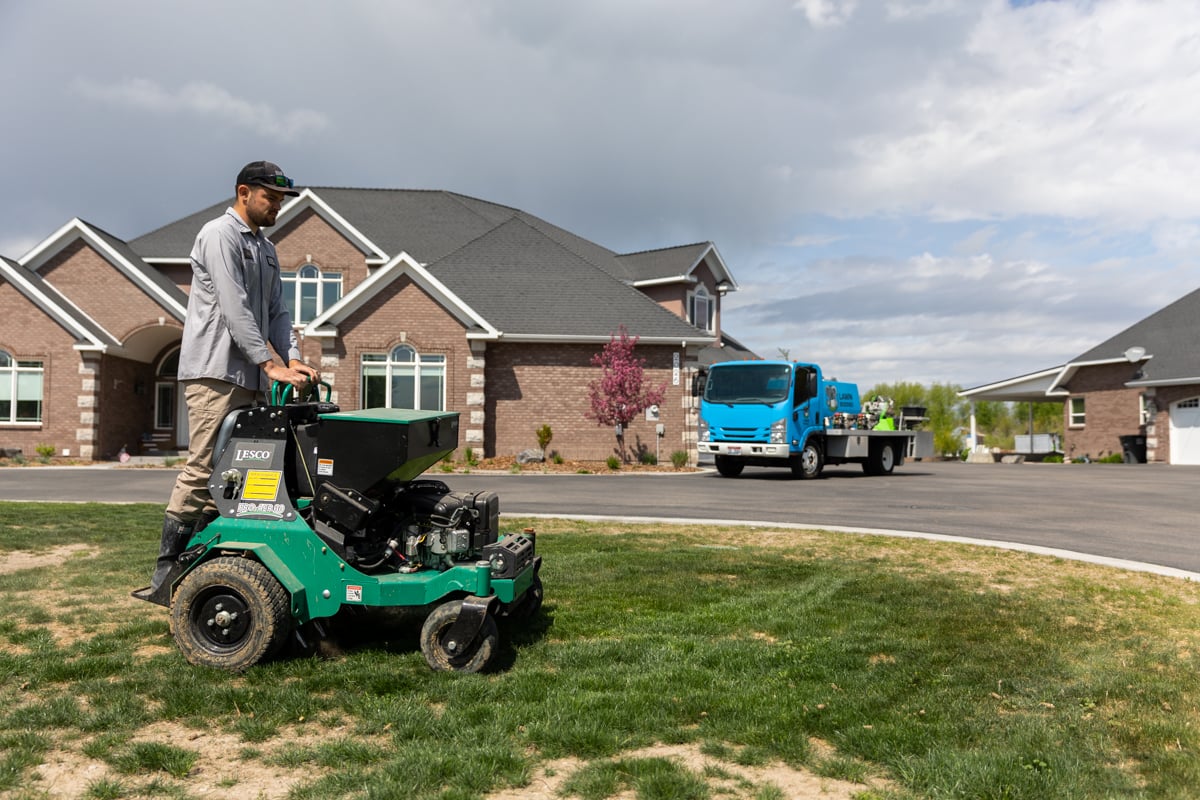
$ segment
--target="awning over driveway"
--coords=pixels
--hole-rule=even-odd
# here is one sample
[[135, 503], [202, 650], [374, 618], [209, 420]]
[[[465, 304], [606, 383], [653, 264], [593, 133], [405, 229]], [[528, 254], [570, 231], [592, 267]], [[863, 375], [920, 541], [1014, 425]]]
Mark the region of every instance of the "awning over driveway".
[[969, 450], [974, 451], [978, 441], [976, 424], [975, 403], [979, 401], [1024, 402], [1064, 402], [1068, 393], [1056, 387], [1059, 378], [1067, 365], [1061, 365], [1052, 368], [1033, 373], [979, 386], [959, 392], [959, 396], [970, 400], [970, 429]]

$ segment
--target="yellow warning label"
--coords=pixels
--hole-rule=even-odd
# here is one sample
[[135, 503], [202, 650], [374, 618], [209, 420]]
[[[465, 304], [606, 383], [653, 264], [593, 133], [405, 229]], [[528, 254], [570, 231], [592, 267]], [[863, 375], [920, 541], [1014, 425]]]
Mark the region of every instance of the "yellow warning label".
[[247, 470], [245, 483], [241, 499], [251, 500], [272, 501], [277, 500], [281, 476], [281, 471]]

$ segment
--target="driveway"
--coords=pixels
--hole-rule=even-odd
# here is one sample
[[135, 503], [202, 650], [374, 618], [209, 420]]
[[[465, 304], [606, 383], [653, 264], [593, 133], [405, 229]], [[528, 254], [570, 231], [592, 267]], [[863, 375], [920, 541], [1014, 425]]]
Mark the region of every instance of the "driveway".
[[[426, 474], [459, 491], [497, 491], [504, 514], [611, 516], [690, 520], [757, 521], [836, 529], [904, 531], [1012, 543], [1156, 565], [1200, 574], [1200, 536], [1196, 535], [1197, 485], [1200, 481], [1200, 467], [1149, 465], [997, 465], [950, 462], [910, 462], [887, 477], [864, 476], [858, 467], [831, 468], [817, 481], [792, 480], [786, 471], [748, 468], [739, 479], [721, 478], [717, 473], [593, 475]], [[29, 467], [0, 469], [0, 500], [58, 500], [165, 503], [176, 472], [162, 469]]]

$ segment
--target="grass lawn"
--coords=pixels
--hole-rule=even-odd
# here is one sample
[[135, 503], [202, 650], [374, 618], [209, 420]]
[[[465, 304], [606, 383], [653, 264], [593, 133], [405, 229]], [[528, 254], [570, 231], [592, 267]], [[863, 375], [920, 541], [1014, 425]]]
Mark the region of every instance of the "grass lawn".
[[485, 675], [431, 673], [418, 649], [419, 617], [393, 613], [338, 620], [321, 656], [288, 656], [236, 676], [188, 665], [172, 644], [165, 610], [127, 597], [147, 581], [157, 546], [162, 507], [0, 503], [0, 798], [506, 798], [748, 798], [1194, 798], [1200, 781], [1200, 587], [1183, 581], [1018, 553], [912, 540], [761, 528], [711, 528], [503, 519], [504, 530], [537, 527], [547, 601], [529, 628], [502, 628], [501, 667]]

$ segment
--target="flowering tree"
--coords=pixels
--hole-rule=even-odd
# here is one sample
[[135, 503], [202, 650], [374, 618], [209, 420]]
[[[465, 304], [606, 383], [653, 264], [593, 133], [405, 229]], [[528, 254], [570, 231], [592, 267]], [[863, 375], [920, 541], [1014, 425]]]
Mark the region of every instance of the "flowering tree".
[[584, 416], [602, 426], [615, 426], [619, 452], [623, 460], [627, 460], [623, 436], [624, 428], [648, 407], [662, 402], [665, 395], [666, 382], [656, 389], [647, 387], [644, 380], [644, 359], [633, 354], [639, 337], [630, 338], [623, 324], [603, 350], [591, 358], [591, 364], [602, 368], [601, 378], [588, 384], [590, 409]]

